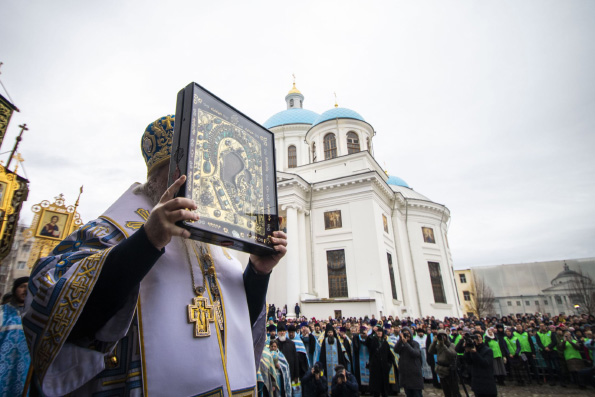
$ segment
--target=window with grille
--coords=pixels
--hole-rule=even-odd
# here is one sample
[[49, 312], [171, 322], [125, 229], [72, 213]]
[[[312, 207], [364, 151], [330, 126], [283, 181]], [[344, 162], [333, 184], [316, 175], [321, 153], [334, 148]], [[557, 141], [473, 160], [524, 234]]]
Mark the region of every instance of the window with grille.
[[327, 251], [327, 267], [328, 273], [329, 295], [330, 298], [344, 297], [348, 297], [348, 290], [346, 276], [345, 254], [343, 249], [339, 250], [335, 250]]
[[431, 281], [434, 298], [435, 303], [446, 303], [446, 301], [441, 272], [439, 263], [435, 262], [428, 262], [429, 270]]
[[296, 148], [293, 144], [288, 147], [288, 168], [296, 168], [297, 166], [297, 157]]
[[351, 131], [347, 133], [347, 142], [348, 154], [356, 153], [360, 151], [360, 145], [358, 136], [355, 132]]
[[461, 283], [467, 283], [466, 279], [466, 275], [464, 274], [459, 274], [460, 282]]
[[389, 253], [387, 253], [387, 259], [388, 263], [389, 273], [391, 284], [392, 295], [393, 299], [397, 300], [398, 298], [395, 279], [393, 266], [392, 259], [392, 255]]
[[337, 150], [336, 139], [335, 134], [331, 133], [329, 133], [325, 135], [324, 140], [324, 148], [325, 160], [331, 159], [337, 157]]
[[463, 291], [464, 300], [466, 301], [470, 301], [471, 300], [469, 291]]
[[16, 269], [19, 270], [25, 269], [26, 262], [24, 261], [18, 261]]

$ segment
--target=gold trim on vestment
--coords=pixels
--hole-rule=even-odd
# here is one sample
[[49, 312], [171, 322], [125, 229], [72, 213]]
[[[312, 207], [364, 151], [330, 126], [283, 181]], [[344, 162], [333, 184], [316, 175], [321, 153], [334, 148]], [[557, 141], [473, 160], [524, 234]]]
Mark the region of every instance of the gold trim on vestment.
[[144, 343], [144, 336], [142, 322], [141, 297], [140, 291], [139, 293], [137, 304], [138, 329], [139, 335], [139, 342], [141, 361], [142, 380], [144, 396], [147, 397], [148, 395], [147, 379], [146, 368], [146, 363]]
[[[215, 323], [215, 328], [217, 332], [218, 341], [224, 374], [225, 376], [228, 395], [231, 396], [231, 390], [227, 370], [227, 362], [225, 350], [222, 344], [221, 339], [221, 333], [219, 327]], [[219, 291], [219, 297], [222, 309], [224, 320], [224, 328], [226, 323], [226, 319], [224, 303], [223, 298], [223, 293], [220, 287], [214, 262], [214, 258], [212, 266], [214, 272], [215, 282], [217, 283], [217, 287]], [[208, 294], [212, 305], [214, 301], [211, 292], [210, 285], [206, 290]], [[200, 266], [200, 258], [196, 248], [195, 244], [192, 244], [193, 249]], [[208, 252], [212, 259], [212, 255], [210, 245], [205, 245]], [[224, 335], [225, 339], [225, 346], [227, 346], [227, 331]], [[206, 286], [209, 283], [205, 283]]]
[[126, 228], [121, 225], [113, 219], [105, 215], [100, 215], [102, 216], [98, 217], [104, 219], [118, 228], [118, 230], [122, 232], [126, 237], [127, 238], [131, 236], [127, 233]]
[[133, 372], [126, 375], [126, 377], [120, 379], [102, 382], [103, 387], [104, 386], [107, 386], [120, 383], [124, 383], [131, 378], [142, 375], [141, 374], [141, 371], [136, 371], [138, 372]]
[[[112, 247], [110, 247], [99, 253], [91, 255], [81, 260], [73, 273], [66, 282], [53, 307], [46, 326], [43, 332], [35, 343], [34, 352], [36, 367], [40, 379], [44, 379], [46, 373], [64, 344], [83, 308], [101, 271], [103, 265]], [[53, 281], [54, 285], [58, 282]]]

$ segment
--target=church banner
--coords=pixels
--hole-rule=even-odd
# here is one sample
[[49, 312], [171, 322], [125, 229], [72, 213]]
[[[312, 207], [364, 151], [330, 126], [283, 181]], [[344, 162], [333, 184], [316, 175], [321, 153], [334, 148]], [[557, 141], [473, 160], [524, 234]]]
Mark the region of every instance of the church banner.
[[9, 101], [0, 94], [0, 148], [4, 138], [11, 118], [14, 111], [18, 111], [18, 109]]
[[45, 257], [52, 251], [54, 247], [75, 230], [82, 225], [82, 221], [76, 209], [78, 205], [78, 199], [74, 206], [65, 206], [64, 196], [61, 194], [55, 198], [53, 204], [46, 200], [32, 206], [34, 217], [31, 226], [26, 232], [26, 237], [35, 239], [31, 253], [27, 264], [29, 268], [33, 267], [39, 258]]
[[28, 180], [21, 177], [0, 165], [0, 257], [0, 261], [6, 257], [10, 252], [17, 228], [22, 203], [27, 199], [28, 193]]

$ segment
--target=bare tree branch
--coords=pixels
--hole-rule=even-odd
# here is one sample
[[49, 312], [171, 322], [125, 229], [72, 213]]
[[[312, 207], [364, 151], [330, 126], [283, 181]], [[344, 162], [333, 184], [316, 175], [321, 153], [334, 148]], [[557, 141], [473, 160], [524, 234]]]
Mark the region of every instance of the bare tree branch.
[[580, 268], [568, 283], [569, 297], [573, 305], [578, 305], [577, 312], [584, 313], [591, 315], [595, 313], [595, 284], [592, 279], [588, 274], [584, 274]]
[[495, 297], [493, 291], [490, 286], [486, 283], [482, 277], [474, 273], [473, 272], [474, 291], [471, 295], [470, 307], [474, 311], [478, 318], [483, 318], [489, 315], [493, 315], [495, 311], [494, 310]]

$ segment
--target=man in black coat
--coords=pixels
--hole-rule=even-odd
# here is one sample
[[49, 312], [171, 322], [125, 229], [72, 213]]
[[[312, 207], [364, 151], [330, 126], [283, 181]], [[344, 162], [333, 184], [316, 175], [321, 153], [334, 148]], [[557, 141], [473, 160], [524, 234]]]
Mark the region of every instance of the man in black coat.
[[471, 341], [464, 340], [465, 351], [464, 359], [468, 365], [471, 373], [471, 387], [476, 397], [486, 397], [497, 396], [497, 389], [493, 373], [493, 352], [483, 341], [482, 332], [476, 331], [470, 336]]
[[292, 382], [297, 382], [299, 378], [299, 361], [296, 348], [294, 343], [287, 335], [287, 330], [286, 325], [280, 324], [277, 329], [277, 333], [278, 335], [277, 340], [279, 349], [283, 354], [288, 362], [290, 371], [290, 375]]
[[311, 332], [310, 328], [306, 322], [302, 322], [300, 325], [301, 331], [301, 338], [307, 351], [309, 362], [312, 363], [314, 362], [314, 354], [316, 350], [317, 343], [316, 338]]
[[[361, 326], [359, 330], [359, 334], [354, 336], [353, 341], [353, 373], [356, 378], [362, 394], [368, 392], [369, 380], [369, 351], [366, 345], [366, 341], [368, 338], [366, 327]], [[364, 376], [364, 381], [362, 384], [362, 371]], [[360, 358], [360, 352], [363, 348], [363, 352]], [[364, 362], [359, 362], [362, 357]]]
[[334, 397], [357, 397], [359, 393], [358, 390], [358, 385], [356, 379], [353, 374], [349, 373], [344, 366], [338, 365], [335, 369], [335, 375], [332, 380], [331, 395]]
[[339, 338], [343, 346], [344, 350], [344, 357], [347, 364], [346, 366], [348, 370], [353, 371], [352, 365], [353, 361], [352, 352], [352, 347], [351, 343], [350, 338], [348, 338], [346, 333], [347, 329], [345, 326], [341, 326], [339, 330]]
[[389, 374], [391, 366], [395, 365], [394, 357], [391, 351], [390, 346], [386, 340], [386, 336], [382, 327], [375, 327], [375, 334], [371, 335], [367, 338], [365, 343], [369, 350], [370, 356], [370, 363], [369, 367], [370, 373], [370, 390], [375, 397], [381, 395], [385, 397], [388, 395], [390, 386], [389, 385]]
[[[436, 358], [434, 354], [430, 354], [429, 351], [431, 345], [436, 339], [438, 333], [438, 329], [437, 325], [434, 325], [436, 321], [432, 321], [431, 331], [428, 335], [426, 342], [427, 362], [431, 369], [432, 373], [432, 383], [435, 388], [440, 388], [441, 386], [438, 377], [436, 373]], [[446, 332], [442, 329], [442, 334], [443, 332], [446, 336]]]
[[316, 362], [301, 380], [302, 390], [302, 397], [324, 397], [328, 396], [328, 388], [327, 379], [324, 375], [322, 368], [323, 368], [320, 362]]
[[395, 351], [399, 356], [399, 376], [400, 384], [405, 390], [406, 396], [417, 396], [421, 397], [424, 386], [424, 381], [422, 373], [422, 364], [421, 351], [419, 343], [413, 340], [411, 332], [408, 327], [404, 327], [401, 332], [400, 337], [395, 347]]

